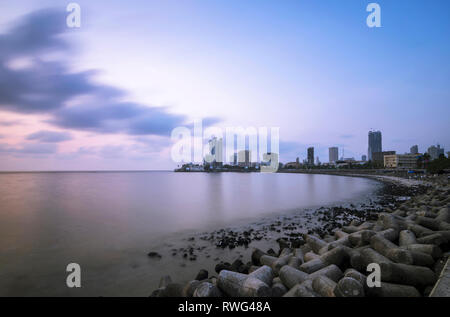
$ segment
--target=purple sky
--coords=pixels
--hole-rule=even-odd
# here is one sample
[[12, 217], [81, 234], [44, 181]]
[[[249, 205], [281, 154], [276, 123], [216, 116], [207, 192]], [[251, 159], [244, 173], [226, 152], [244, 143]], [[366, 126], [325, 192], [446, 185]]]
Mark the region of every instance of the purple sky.
[[199, 0], [195, 1], [78, 1], [81, 7], [81, 29], [69, 29], [65, 24], [67, 2], [23, 0], [4, 4], [0, 13], [0, 170], [53, 170], [170, 169], [177, 165], [170, 158], [172, 128], [191, 125], [195, 118], [220, 127], [280, 127], [281, 158], [284, 162], [306, 157], [306, 148], [313, 145], [321, 161], [328, 162], [328, 147], [335, 146], [345, 150], [345, 156], [358, 158], [367, 153], [367, 134], [370, 129], [382, 130], [383, 149], [406, 153], [412, 145], [418, 144], [420, 153], [436, 142], [450, 151], [449, 105], [450, 69], [449, 61], [450, 5], [449, 1], [378, 1], [382, 10], [382, 28], [368, 28], [366, 22], [368, 1], [268, 1], [264, 0], [234, 1]]

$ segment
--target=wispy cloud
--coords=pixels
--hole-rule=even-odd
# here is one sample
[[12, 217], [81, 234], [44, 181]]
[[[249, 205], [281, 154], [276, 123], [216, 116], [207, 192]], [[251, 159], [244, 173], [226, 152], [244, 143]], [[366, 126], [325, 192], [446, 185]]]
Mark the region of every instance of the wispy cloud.
[[37, 140], [35, 141], [54, 143], [61, 142], [69, 140], [73, 139], [72, 138], [71, 134], [67, 132], [60, 132], [52, 131], [42, 130], [28, 135], [26, 139], [29, 140]]
[[18, 125], [21, 123], [19, 120], [0, 120], [0, 126], [7, 127], [11, 126]]
[[[42, 56], [49, 53], [61, 52], [70, 57], [73, 53], [71, 48], [61, 35], [69, 31], [65, 25], [65, 13], [51, 9], [45, 9], [26, 15], [7, 33], [0, 35], [0, 109], [25, 114], [47, 114], [50, 118], [47, 123], [63, 128], [101, 133], [116, 133], [134, 135], [155, 135], [168, 136], [173, 128], [186, 124], [187, 116], [171, 113], [168, 108], [151, 106], [132, 102], [122, 102], [126, 97], [126, 92], [119, 88], [94, 82], [93, 76], [97, 71], [70, 72], [67, 62], [59, 60], [46, 61]], [[22, 67], [13, 67], [14, 61], [19, 58], [25, 58], [30, 61]], [[41, 135], [29, 137], [45, 140], [59, 138], [54, 136]], [[79, 102], [81, 97], [86, 97], [93, 103]], [[208, 117], [207, 120], [217, 121]]]
[[10, 146], [6, 144], [0, 144], [0, 153], [11, 154], [52, 154], [57, 153], [58, 149], [57, 144], [51, 143], [39, 143], [37, 144], [24, 144], [20, 146]]

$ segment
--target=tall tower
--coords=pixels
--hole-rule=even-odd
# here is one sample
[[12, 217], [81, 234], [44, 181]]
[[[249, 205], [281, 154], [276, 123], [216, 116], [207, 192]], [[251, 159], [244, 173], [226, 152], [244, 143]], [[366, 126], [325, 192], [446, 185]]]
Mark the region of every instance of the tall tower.
[[382, 135], [380, 131], [369, 131], [368, 136], [368, 158], [369, 160], [373, 160], [373, 153], [378, 152], [382, 152]]
[[309, 147], [307, 150], [307, 161], [309, 165], [314, 165], [314, 147]]
[[329, 150], [329, 163], [333, 163], [337, 161], [338, 161], [338, 147], [330, 147]]

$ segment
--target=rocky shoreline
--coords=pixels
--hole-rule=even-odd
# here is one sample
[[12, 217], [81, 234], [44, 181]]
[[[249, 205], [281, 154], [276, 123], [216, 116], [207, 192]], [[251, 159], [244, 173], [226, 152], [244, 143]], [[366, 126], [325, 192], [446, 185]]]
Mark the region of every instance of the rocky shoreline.
[[[413, 183], [392, 178], [382, 180], [384, 184], [377, 193], [378, 199], [358, 205], [323, 207], [291, 217], [286, 217], [256, 226], [250, 226], [241, 230], [223, 229], [187, 238], [188, 246], [172, 250], [172, 256], [180, 256], [194, 262], [209, 243], [219, 250], [252, 249], [251, 259], [244, 263], [242, 254], [230, 263], [216, 256], [215, 276], [203, 269], [188, 283], [174, 283], [169, 276], [162, 276], [159, 286], [150, 296], [162, 297], [183, 296], [188, 297], [233, 296], [428, 296], [445, 262], [450, 243], [450, 187], [447, 179], [425, 184], [421, 182]], [[366, 283], [367, 267], [368, 263], [379, 263], [381, 270], [381, 287], [368, 288]], [[256, 247], [261, 240], [276, 242], [277, 247], [263, 251]], [[152, 252], [148, 256], [159, 257], [158, 253]], [[202, 242], [202, 247], [196, 244]]]

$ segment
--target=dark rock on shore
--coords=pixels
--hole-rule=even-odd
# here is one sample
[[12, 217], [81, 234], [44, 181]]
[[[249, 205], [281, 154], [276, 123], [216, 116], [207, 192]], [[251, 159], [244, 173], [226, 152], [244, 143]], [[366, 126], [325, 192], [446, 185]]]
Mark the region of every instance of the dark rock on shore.
[[154, 251], [148, 253], [148, 257], [156, 259], [160, 259], [163, 257], [157, 252], [152, 252]]
[[200, 281], [204, 280], [208, 278], [208, 271], [204, 269], [203, 269], [201, 270], [200, 270], [195, 279], [196, 280]]

